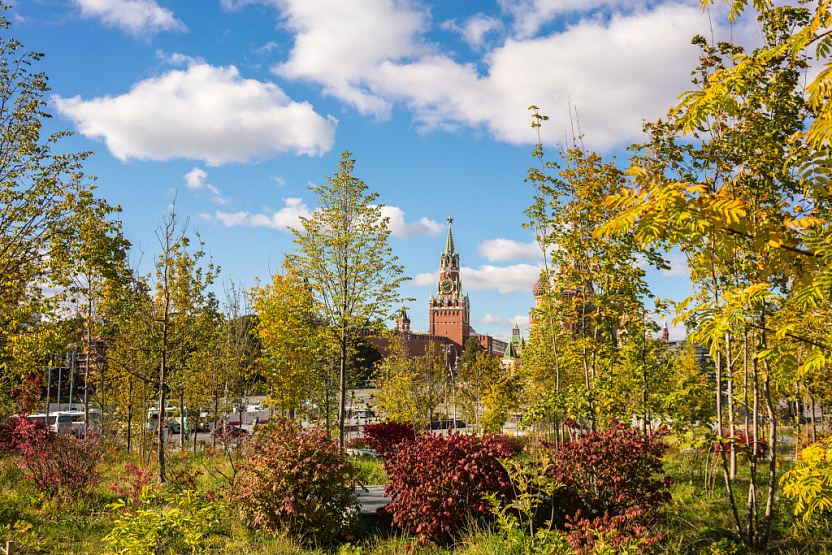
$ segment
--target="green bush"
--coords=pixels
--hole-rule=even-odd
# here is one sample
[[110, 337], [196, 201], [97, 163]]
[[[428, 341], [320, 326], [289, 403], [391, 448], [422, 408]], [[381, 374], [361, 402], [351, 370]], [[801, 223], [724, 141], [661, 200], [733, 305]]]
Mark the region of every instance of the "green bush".
[[209, 502], [202, 494], [189, 490], [163, 497], [161, 504], [157, 506], [158, 496], [149, 486], [145, 486], [139, 499], [140, 508], [132, 511], [124, 512], [127, 507], [125, 502], [121, 501], [110, 506], [111, 510], [123, 512], [122, 516], [115, 521], [112, 531], [104, 538], [119, 555], [157, 555], [177, 553], [203, 553], [206, 536], [219, 521], [221, 507], [216, 503]]

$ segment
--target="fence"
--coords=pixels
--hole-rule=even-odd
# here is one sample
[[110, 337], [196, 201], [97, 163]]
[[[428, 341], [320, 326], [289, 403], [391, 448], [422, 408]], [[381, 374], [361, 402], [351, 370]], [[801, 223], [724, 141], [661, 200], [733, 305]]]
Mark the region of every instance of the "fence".
[[0, 553], [4, 554], [5, 555], [14, 555], [15, 549], [15, 542], [13, 541], [7, 541], [5, 545], [5, 548], [1, 547], [0, 548]]

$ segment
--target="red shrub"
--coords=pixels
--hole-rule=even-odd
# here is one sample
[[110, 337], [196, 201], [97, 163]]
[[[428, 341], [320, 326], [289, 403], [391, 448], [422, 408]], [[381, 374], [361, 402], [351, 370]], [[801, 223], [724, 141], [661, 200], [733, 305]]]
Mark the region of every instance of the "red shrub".
[[662, 457], [667, 448], [659, 439], [668, 433], [663, 428], [645, 437], [640, 430], [613, 421], [611, 428], [605, 431], [589, 433], [572, 442], [563, 443], [555, 454], [555, 462], [552, 469], [554, 479], [565, 486], [561, 493], [566, 496], [572, 495], [577, 508], [588, 518], [623, 515], [630, 508], [638, 509], [643, 519], [653, 517], [657, 508], [670, 500], [671, 477], [663, 475]]
[[381, 510], [392, 514], [394, 523], [417, 535], [417, 544], [447, 541], [469, 518], [488, 513], [492, 505], [482, 497], [491, 493], [506, 495], [511, 489], [507, 473], [497, 459], [511, 456], [504, 444], [490, 436], [481, 438], [471, 435], [451, 434], [447, 436], [426, 434], [418, 437], [413, 442], [402, 447], [396, 455], [384, 464], [390, 480], [385, 487], [385, 493], [392, 496], [392, 502]]
[[661, 534], [652, 537], [648, 536], [648, 529], [640, 523], [642, 514], [637, 508], [631, 507], [622, 514], [614, 516], [606, 515], [592, 519], [581, 518], [580, 513], [573, 518], [567, 517], [566, 527], [568, 531], [566, 537], [573, 550], [574, 555], [593, 555], [598, 553], [597, 547], [599, 543], [603, 543], [615, 553], [623, 552], [628, 553], [649, 553], [662, 538]]
[[138, 509], [140, 502], [140, 498], [143, 488], [146, 486], [153, 488], [152, 482], [153, 478], [152, 470], [139, 467], [129, 463], [124, 466], [125, 475], [123, 479], [119, 482], [114, 483], [110, 490], [116, 493], [125, 503], [124, 512], [133, 512]]
[[248, 445], [247, 458], [241, 469], [237, 488], [229, 494], [232, 502], [236, 504], [250, 524], [260, 525], [273, 530], [280, 530], [301, 538], [324, 542], [331, 540], [351, 524], [351, 509], [358, 503], [353, 497], [357, 472], [336, 444], [329, 439], [325, 431], [318, 429], [304, 429], [288, 420], [273, 419]]
[[511, 457], [515, 457], [521, 453], [522, 453], [525, 447], [525, 441], [520, 437], [501, 434], [493, 434], [491, 437], [497, 442], [502, 444]]
[[[754, 446], [754, 442], [753, 437], [748, 437], [743, 430], [735, 433], [734, 443], [735, 443], [737, 453], [747, 460], [752, 454]], [[768, 442], [759, 436], [757, 441], [758, 457], [764, 457], [768, 451]], [[716, 441], [712, 446], [712, 451], [719, 454], [721, 451], [730, 452], [731, 446], [729, 442], [722, 443]], [[725, 438], [728, 436], [728, 432], [723, 432]]]
[[21, 434], [18, 430], [18, 426], [25, 421], [34, 426], [34, 429], [44, 436], [48, 435], [48, 428], [43, 420], [37, 420], [33, 422], [26, 421], [26, 418], [10, 417], [0, 422], [0, 452], [10, 453], [11, 454], [18, 453], [19, 449], [19, 445], [22, 439]]
[[96, 469], [101, 457], [102, 449], [98, 436], [91, 436], [80, 439], [71, 436], [52, 435], [45, 428], [25, 419], [20, 419], [15, 433], [18, 447], [21, 456], [20, 465], [27, 473], [27, 479], [34, 483], [36, 491], [71, 500], [88, 493], [100, 476]]
[[398, 449], [404, 444], [412, 443], [416, 436], [413, 425], [409, 423], [386, 422], [382, 423], [365, 425], [363, 433], [367, 445], [385, 457], [391, 456]]
[[362, 437], [357, 437], [349, 440], [346, 445], [347, 448], [356, 449], [368, 449], [370, 448], [366, 438]]

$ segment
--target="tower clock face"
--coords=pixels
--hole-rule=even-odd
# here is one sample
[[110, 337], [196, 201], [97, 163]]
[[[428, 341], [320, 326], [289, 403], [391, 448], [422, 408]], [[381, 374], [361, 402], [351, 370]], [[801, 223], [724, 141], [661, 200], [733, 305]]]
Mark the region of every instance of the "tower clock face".
[[454, 284], [450, 279], [445, 279], [439, 282], [439, 286], [440, 292], [444, 294], [448, 294], [454, 291]]

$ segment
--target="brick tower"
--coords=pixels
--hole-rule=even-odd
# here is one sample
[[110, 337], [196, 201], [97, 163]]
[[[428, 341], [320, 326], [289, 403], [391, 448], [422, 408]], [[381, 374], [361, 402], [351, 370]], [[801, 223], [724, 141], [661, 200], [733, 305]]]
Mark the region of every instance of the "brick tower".
[[468, 296], [462, 293], [459, 272], [459, 256], [455, 251], [451, 229], [452, 218], [448, 218], [449, 225], [445, 248], [440, 258], [440, 271], [437, 296], [432, 294], [429, 301], [430, 325], [430, 334], [444, 336], [463, 347], [470, 334], [470, 305]]

